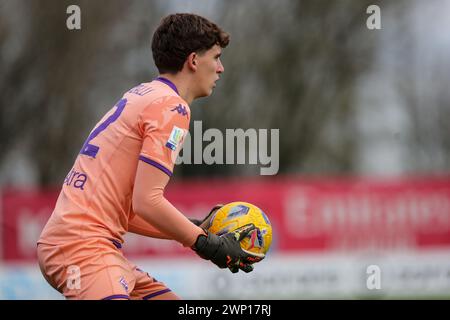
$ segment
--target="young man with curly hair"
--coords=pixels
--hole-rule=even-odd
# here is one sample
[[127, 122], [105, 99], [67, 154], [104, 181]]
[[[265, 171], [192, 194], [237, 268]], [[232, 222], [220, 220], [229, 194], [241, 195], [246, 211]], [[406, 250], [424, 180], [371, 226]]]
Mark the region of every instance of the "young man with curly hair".
[[160, 74], [154, 81], [141, 84], [126, 92], [113, 108], [99, 121], [86, 140], [64, 182], [54, 210], [38, 241], [38, 257], [41, 270], [47, 281], [68, 299], [178, 299], [177, 295], [160, 282], [138, 268], [124, 257], [121, 251], [124, 233], [131, 232], [150, 237], [172, 239], [193, 250], [201, 257], [211, 261], [219, 267], [236, 272], [240, 269], [248, 272], [253, 269], [252, 264], [261, 258], [252, 256], [242, 250], [238, 242], [255, 229], [251, 224], [240, 230], [220, 236], [208, 232], [200, 221], [189, 220], [164, 197], [164, 190], [172, 175], [175, 162], [189, 128], [190, 116], [190, 105], [195, 99], [210, 95], [224, 70], [220, 57], [222, 50], [229, 44], [229, 35], [207, 19], [193, 14], [173, 14], [164, 18], [153, 35], [152, 46], [153, 57]]

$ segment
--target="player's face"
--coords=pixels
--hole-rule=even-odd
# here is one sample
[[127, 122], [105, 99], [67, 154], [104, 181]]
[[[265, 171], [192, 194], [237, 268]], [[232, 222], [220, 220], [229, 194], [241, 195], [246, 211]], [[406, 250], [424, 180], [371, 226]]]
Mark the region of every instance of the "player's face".
[[199, 93], [198, 94], [199, 97], [209, 96], [212, 92], [215, 87], [220, 75], [224, 70], [224, 68], [220, 60], [221, 51], [221, 47], [215, 44], [212, 48], [198, 55], [197, 59], [198, 63], [197, 74], [196, 78], [198, 86]]

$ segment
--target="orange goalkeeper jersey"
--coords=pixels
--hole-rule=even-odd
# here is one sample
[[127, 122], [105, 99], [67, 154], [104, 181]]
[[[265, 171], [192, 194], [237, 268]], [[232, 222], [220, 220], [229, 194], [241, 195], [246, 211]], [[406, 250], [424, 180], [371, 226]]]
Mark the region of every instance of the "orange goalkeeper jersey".
[[180, 97], [174, 84], [164, 78], [158, 78], [150, 83], [143, 83], [127, 92], [94, 128], [85, 142], [72, 168], [65, 179], [54, 210], [42, 233], [38, 242], [55, 245], [86, 238], [97, 237], [107, 238], [122, 243], [124, 234], [128, 231], [128, 221], [133, 218], [132, 201], [133, 188], [138, 161], [144, 161], [171, 176], [175, 162], [189, 127], [190, 111], [188, 104]]

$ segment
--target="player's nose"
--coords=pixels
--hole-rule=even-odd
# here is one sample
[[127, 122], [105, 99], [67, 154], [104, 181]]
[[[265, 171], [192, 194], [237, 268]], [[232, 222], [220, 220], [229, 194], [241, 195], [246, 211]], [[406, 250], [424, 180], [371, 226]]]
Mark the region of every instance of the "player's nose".
[[224, 72], [224, 68], [222, 63], [221, 63], [220, 59], [218, 60], [217, 73], [219, 73], [219, 74]]

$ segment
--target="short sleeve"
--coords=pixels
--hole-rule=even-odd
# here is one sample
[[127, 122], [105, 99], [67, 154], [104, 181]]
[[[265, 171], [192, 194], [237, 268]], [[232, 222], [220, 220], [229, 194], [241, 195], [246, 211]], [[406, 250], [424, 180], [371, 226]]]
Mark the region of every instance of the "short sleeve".
[[140, 130], [142, 134], [143, 140], [142, 148], [138, 159], [158, 168], [170, 176], [172, 175], [175, 162], [180, 151], [185, 137], [189, 130], [190, 112], [189, 106], [180, 97], [170, 96], [159, 98], [153, 102], [143, 110], [140, 119]]

